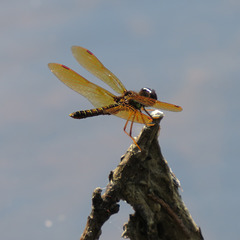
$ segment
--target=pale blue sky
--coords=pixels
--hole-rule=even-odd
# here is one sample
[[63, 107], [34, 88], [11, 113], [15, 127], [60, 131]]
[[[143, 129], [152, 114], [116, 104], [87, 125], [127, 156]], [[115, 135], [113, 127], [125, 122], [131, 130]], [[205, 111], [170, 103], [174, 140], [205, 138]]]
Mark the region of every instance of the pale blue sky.
[[[1, 1], [0, 8], [0, 61], [1, 65], [0, 80], [0, 190], [1, 194], [0, 207], [0, 237], [4, 240], [22, 239], [27, 240], [78, 239], [84, 228], [91, 206], [91, 193], [97, 187], [106, 187], [109, 172], [117, 166], [121, 156], [132, 142], [123, 132], [124, 120], [111, 116], [98, 117], [85, 120], [74, 120], [67, 115], [71, 112], [91, 108], [91, 104], [78, 94], [64, 86], [50, 71], [46, 65], [51, 61], [65, 64], [95, 83], [107, 88], [104, 84], [84, 70], [75, 60], [70, 51], [71, 45], [79, 45], [89, 49], [115, 74], [119, 77], [127, 89], [137, 91], [143, 87], [155, 88], [160, 100], [181, 105], [184, 110], [180, 113], [166, 113], [161, 125], [160, 142], [162, 151], [170, 166], [181, 182], [183, 190], [182, 196], [194, 219], [201, 228], [205, 239], [214, 240], [239, 239], [240, 192], [239, 187], [239, 127], [240, 109], [239, 105], [240, 73], [240, 2], [236, 0], [204, 1], [127, 1], [87, 0], [81, 1], [43, 0], [21, 1]], [[104, 225], [102, 239], [121, 239], [122, 227], [132, 210], [123, 203], [119, 214], [113, 217]], [[135, 124], [134, 134], [138, 134], [143, 126]]]

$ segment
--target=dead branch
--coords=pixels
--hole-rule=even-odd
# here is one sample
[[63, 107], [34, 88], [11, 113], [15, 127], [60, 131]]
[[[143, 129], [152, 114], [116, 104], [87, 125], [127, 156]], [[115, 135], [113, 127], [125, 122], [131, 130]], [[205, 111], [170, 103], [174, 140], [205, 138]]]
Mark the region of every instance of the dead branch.
[[182, 200], [178, 190], [180, 186], [179, 182], [169, 167], [167, 161], [163, 158], [158, 141], [159, 123], [163, 116], [163, 114], [156, 122], [155, 126], [144, 127], [137, 140], [142, 152], [134, 145], [129, 148], [127, 152], [122, 158], [120, 163], [115, 170], [110, 173], [109, 180], [105, 193], [101, 194], [102, 190], [98, 188], [93, 192], [92, 203], [92, 210], [88, 218], [86, 226], [80, 240], [95, 240], [100, 238], [102, 225], [109, 219], [109, 217], [119, 211], [119, 201], [123, 200], [132, 206], [135, 212], [131, 214], [128, 221], [124, 226], [123, 237], [133, 240], [179, 240], [183, 239], [202, 240], [203, 238], [200, 229], [195, 223]]

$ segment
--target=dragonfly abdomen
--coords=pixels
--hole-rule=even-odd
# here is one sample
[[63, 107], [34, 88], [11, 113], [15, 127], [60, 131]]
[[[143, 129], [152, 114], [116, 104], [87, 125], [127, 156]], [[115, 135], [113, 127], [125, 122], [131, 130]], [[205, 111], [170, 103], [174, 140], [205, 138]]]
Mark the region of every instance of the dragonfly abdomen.
[[99, 108], [92, 109], [88, 110], [83, 110], [71, 113], [71, 114], [68, 115], [71, 117], [77, 119], [82, 119], [86, 118], [91, 117], [102, 115], [109, 115], [111, 114], [108, 110], [117, 106], [119, 105], [117, 104], [113, 104], [111, 105]]

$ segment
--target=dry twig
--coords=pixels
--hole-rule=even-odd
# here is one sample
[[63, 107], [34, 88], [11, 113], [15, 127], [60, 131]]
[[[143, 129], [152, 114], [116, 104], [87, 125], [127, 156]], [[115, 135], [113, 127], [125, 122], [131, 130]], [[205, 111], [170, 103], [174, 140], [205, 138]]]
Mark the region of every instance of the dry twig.
[[144, 127], [137, 140], [137, 142], [142, 151], [140, 152], [136, 146], [132, 145], [127, 152], [122, 158], [120, 163], [115, 170], [110, 173], [109, 180], [105, 193], [101, 195], [102, 190], [98, 188], [94, 191], [92, 199], [92, 211], [88, 218], [86, 226], [80, 240], [95, 240], [100, 238], [102, 225], [108, 220], [111, 215], [119, 212], [119, 201], [123, 200], [132, 206], [135, 212], [131, 214], [129, 220], [124, 226], [123, 237], [133, 240], [178, 240], [185, 239], [202, 240], [203, 238], [200, 230], [195, 223], [182, 200], [178, 190], [179, 186], [179, 182], [169, 167], [167, 162], [163, 157], [157, 140], [159, 129], [159, 123], [163, 116], [155, 121], [157, 122], [154, 126]]

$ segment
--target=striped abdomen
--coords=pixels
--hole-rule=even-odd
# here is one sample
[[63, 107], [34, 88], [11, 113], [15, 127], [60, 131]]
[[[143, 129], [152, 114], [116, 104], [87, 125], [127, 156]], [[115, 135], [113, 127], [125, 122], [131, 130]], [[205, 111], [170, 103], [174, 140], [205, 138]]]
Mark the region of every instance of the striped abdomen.
[[105, 110], [108, 110], [117, 106], [119, 105], [117, 104], [113, 104], [111, 105], [99, 108], [92, 109], [88, 110], [85, 110], [74, 112], [68, 115], [71, 117], [77, 119], [81, 119], [91, 117], [102, 115], [108, 115], [112, 114], [108, 111]]

